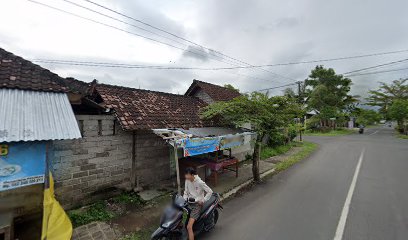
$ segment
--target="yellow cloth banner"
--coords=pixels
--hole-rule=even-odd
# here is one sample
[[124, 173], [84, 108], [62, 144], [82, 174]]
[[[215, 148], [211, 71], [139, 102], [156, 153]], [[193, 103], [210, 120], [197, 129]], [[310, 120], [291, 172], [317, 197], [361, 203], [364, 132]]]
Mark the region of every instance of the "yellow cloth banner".
[[72, 235], [72, 225], [68, 217], [63, 209], [59, 203], [55, 198], [54, 193], [54, 184], [51, 172], [49, 174], [49, 188], [45, 189], [44, 193], [43, 214], [42, 234], [41, 239], [44, 240], [70, 240]]

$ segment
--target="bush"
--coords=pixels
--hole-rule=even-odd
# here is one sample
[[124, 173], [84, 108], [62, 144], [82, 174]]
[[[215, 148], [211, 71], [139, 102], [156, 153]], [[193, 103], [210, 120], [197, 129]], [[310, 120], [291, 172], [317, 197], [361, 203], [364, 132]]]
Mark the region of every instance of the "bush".
[[268, 143], [267, 145], [271, 147], [278, 146], [286, 144], [286, 138], [283, 132], [281, 131], [276, 131], [274, 132], [270, 132], [269, 134], [269, 138]]
[[84, 209], [75, 210], [68, 212], [68, 215], [74, 227], [75, 227], [87, 224], [94, 221], [106, 221], [114, 217], [114, 214], [108, 211], [106, 206], [106, 202], [104, 201], [98, 201], [84, 210]]

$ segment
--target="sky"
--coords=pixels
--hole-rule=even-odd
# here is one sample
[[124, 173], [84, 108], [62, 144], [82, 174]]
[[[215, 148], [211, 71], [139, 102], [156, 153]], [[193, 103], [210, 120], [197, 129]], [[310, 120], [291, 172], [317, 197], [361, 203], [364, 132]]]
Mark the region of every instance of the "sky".
[[[326, 0], [252, 0], [208, 0], [204, 1], [190, 0], [93, 0], [99, 4], [188, 40], [188, 42], [134, 21], [82, 0], [42, 0], [37, 1], [104, 24], [99, 24], [83, 19], [25, 0], [2, 0], [0, 4], [0, 47], [29, 60], [39, 59], [96, 62], [174, 67], [188, 67], [209, 68], [272, 64], [351, 56], [408, 49], [408, 0], [344, 0], [340, 1]], [[259, 68], [211, 71], [197, 70], [170, 70], [96, 67], [47, 63], [37, 63], [63, 77], [73, 77], [86, 82], [96, 79], [102, 83], [183, 94], [194, 79], [221, 85], [231, 84], [244, 92], [284, 85], [305, 79], [317, 63]], [[407, 58], [408, 52], [374, 57], [319, 63], [340, 73]], [[352, 94], [366, 96], [368, 89], [378, 88], [378, 81], [388, 82], [408, 76], [408, 70], [351, 77], [353, 81]], [[377, 69], [374, 71], [408, 68], [408, 62]], [[283, 89], [274, 89], [270, 94], [281, 94]], [[72, 3], [100, 12], [103, 16]], [[235, 61], [224, 56], [226, 55], [242, 62]], [[117, 21], [105, 16], [115, 17]], [[216, 51], [225, 54], [220, 56]]]

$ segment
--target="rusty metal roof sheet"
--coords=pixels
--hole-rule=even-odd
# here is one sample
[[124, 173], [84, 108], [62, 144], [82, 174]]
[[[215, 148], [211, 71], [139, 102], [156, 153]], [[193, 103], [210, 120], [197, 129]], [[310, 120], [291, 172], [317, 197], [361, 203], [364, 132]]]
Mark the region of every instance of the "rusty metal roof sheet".
[[26, 141], [43, 140], [71, 139], [80, 138], [81, 136], [77, 122], [67, 96], [65, 93], [47, 92], [32, 91], [12, 89], [0, 89], [0, 142]]

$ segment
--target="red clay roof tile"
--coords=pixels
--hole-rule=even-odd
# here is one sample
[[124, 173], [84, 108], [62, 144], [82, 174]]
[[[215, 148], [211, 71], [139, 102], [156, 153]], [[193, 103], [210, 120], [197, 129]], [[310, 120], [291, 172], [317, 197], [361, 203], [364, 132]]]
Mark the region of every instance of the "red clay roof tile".
[[151, 129], [164, 128], [180, 128], [203, 127], [205, 123], [200, 119], [199, 110], [206, 106], [204, 102], [195, 97], [145, 90], [116, 86], [101, 84], [97, 84], [96, 89], [99, 94], [108, 108], [113, 108], [118, 119], [125, 130]]

